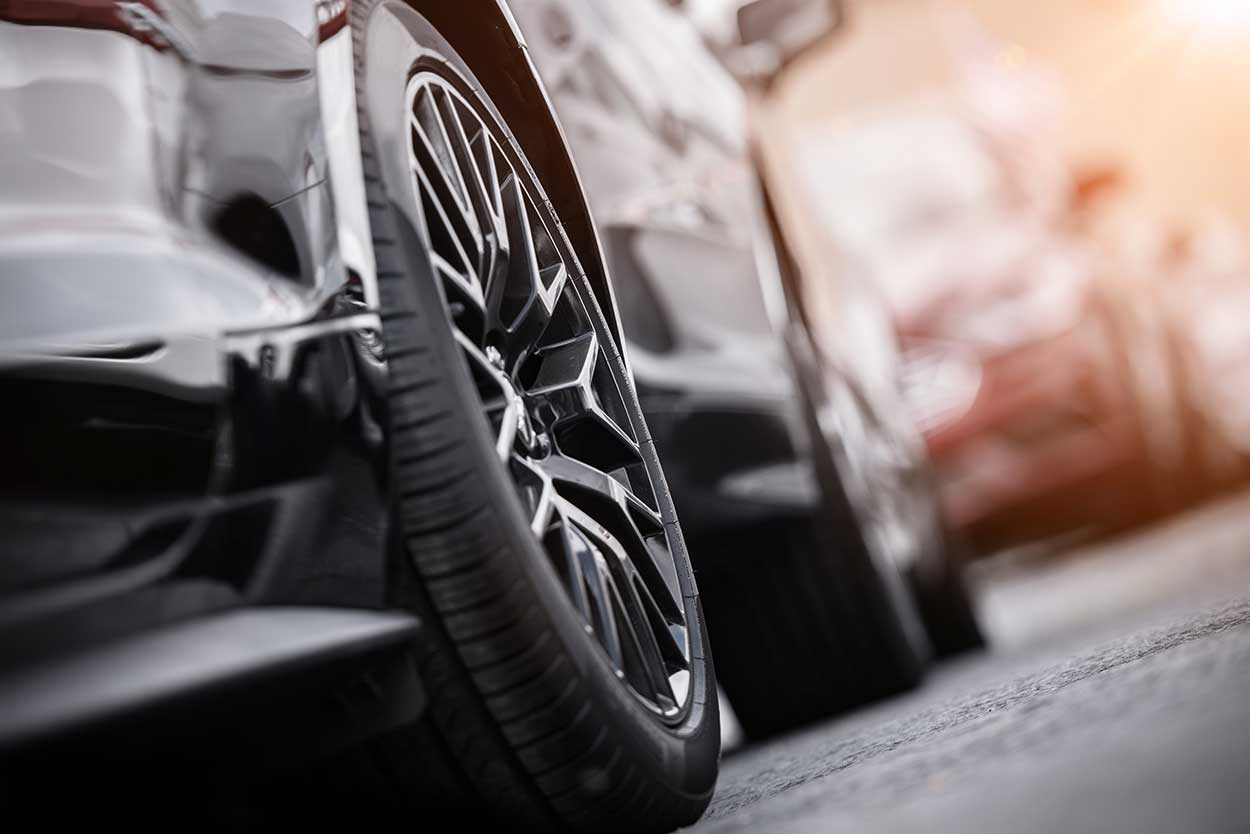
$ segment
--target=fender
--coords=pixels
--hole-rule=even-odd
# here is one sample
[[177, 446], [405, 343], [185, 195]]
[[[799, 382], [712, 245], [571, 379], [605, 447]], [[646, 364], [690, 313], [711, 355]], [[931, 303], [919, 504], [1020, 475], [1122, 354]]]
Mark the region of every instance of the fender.
[[[454, 4], [439, 0], [409, 0], [409, 4], [431, 22], [470, 66], [525, 151], [557, 213], [620, 346], [625, 353], [617, 308], [597, 232], [574, 160], [543, 85], [531, 61], [522, 35], [503, 0], [465, 0]], [[323, 112], [339, 226], [340, 245], [346, 265], [361, 278], [369, 306], [376, 306], [373, 257], [364, 202], [364, 186], [356, 121], [350, 31], [343, 30], [330, 37], [320, 48], [318, 61]]]

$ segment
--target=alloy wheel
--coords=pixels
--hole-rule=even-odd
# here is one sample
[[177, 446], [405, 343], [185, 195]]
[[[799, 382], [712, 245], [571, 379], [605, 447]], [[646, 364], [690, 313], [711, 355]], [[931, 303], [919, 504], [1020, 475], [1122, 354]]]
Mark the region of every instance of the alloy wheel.
[[663, 517], [625, 401], [629, 388], [597, 332], [585, 284], [572, 278], [577, 265], [561, 243], [551, 206], [531, 191], [490, 118], [441, 74], [420, 70], [406, 84], [410, 172], [423, 212], [431, 263], [442, 284], [455, 337], [478, 390], [501, 465], [507, 467], [531, 525], [587, 631], [604, 651], [619, 677], [659, 718], [678, 721], [689, 703], [691, 648], [683, 596]]

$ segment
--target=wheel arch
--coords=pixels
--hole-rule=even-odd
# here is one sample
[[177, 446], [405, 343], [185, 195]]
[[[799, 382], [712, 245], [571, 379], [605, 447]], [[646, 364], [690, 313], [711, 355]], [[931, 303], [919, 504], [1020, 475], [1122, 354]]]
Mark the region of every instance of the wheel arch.
[[407, 0], [410, 6], [427, 18], [468, 64], [520, 144], [551, 201], [623, 352], [621, 325], [597, 231], [573, 157], [545, 89], [529, 57], [524, 40], [504, 0], [462, 0], [456, 4], [440, 0]]

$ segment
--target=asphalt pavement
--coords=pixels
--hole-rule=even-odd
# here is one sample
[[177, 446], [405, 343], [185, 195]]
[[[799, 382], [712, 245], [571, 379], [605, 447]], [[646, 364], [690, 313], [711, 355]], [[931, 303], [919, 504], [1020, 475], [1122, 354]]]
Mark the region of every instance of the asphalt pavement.
[[727, 753], [717, 796], [705, 819], [689, 831], [710, 832], [1104, 832], [1189, 834], [1250, 832], [1250, 495], [1239, 495], [1117, 541], [1050, 552], [1012, 553], [977, 567], [980, 611], [994, 641], [994, 650], [938, 667], [922, 690], [784, 737]]

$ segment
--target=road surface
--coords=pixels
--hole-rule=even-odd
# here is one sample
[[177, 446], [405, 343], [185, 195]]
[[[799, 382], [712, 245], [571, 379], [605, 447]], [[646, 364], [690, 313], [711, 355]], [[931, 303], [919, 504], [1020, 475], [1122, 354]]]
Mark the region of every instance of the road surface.
[[939, 668], [924, 688], [910, 695], [725, 757], [719, 791], [705, 819], [690, 830], [699, 834], [718, 832], [961, 832], [1250, 833], [1250, 496], [1237, 496], [1135, 536], [1050, 557], [1014, 556], [983, 567], [979, 578], [981, 611], [995, 642], [994, 651]]

